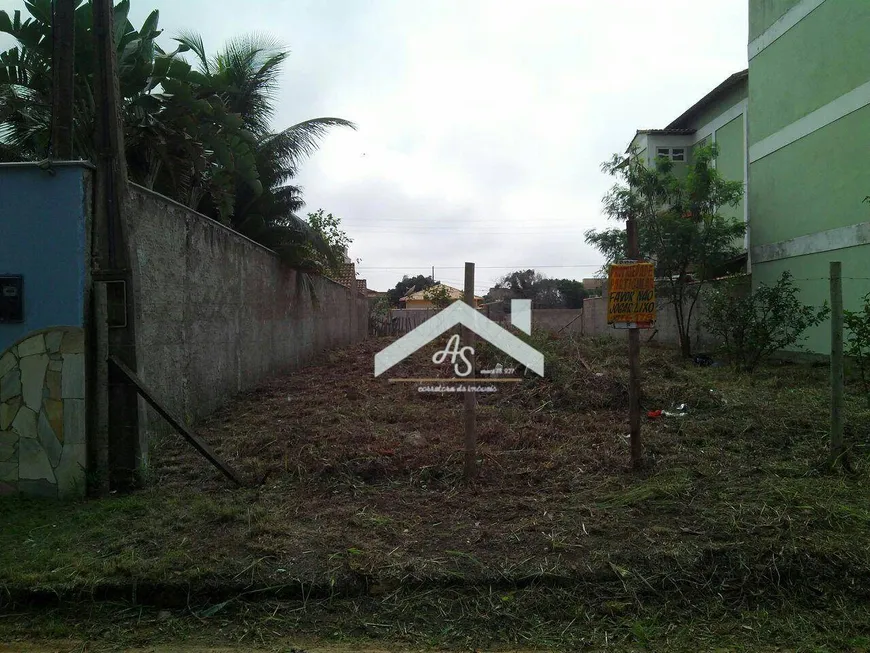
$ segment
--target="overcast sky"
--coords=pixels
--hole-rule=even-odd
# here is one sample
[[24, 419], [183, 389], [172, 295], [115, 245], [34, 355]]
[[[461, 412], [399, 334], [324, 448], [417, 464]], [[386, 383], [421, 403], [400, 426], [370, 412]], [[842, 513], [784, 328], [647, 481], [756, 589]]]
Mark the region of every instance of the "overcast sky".
[[[549, 276], [579, 278], [594, 275], [602, 258], [582, 241], [584, 230], [606, 226], [599, 204], [611, 181], [598, 166], [614, 152], [624, 150], [637, 128], [661, 128], [731, 74], [746, 67], [747, 0], [719, 0], [132, 0], [131, 20], [137, 28], [152, 9], [160, 9], [161, 43], [169, 50], [172, 36], [185, 27], [200, 31], [210, 51], [237, 34], [262, 31], [280, 39], [293, 51], [281, 80], [275, 129], [317, 116], [335, 116], [355, 121], [359, 131], [334, 131], [300, 171], [308, 211], [322, 208], [339, 216], [353, 241], [351, 252], [369, 286], [382, 291], [395, 285], [402, 275], [435, 272], [438, 279], [461, 287], [465, 260], [478, 264], [476, 290], [485, 291], [497, 277], [513, 269], [536, 267]], [[0, 0], [2, 9], [24, 8], [21, 0]]]

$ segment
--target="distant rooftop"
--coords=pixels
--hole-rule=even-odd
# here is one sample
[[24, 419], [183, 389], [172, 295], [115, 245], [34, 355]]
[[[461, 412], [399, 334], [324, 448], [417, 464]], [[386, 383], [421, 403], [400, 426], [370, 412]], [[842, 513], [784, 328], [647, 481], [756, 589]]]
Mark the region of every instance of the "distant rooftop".
[[668, 125], [667, 130], [684, 128], [686, 124], [702, 110], [714, 101], [724, 92], [730, 89], [748, 78], [748, 68], [730, 76], [686, 111]]
[[686, 128], [681, 129], [675, 128], [667, 128], [665, 129], [651, 129], [637, 130], [637, 134], [669, 135], [689, 135], [694, 134], [697, 130]]
[[[447, 289], [449, 298], [450, 300], [464, 299], [464, 291], [445, 284], [437, 283], [436, 285], [442, 285]], [[427, 290], [420, 290], [401, 298], [401, 301], [417, 301], [426, 299], [425, 294]], [[475, 295], [475, 299], [481, 300], [483, 298]]]
[[720, 97], [725, 92], [748, 79], [748, 70], [743, 70], [730, 76], [663, 129], [647, 129], [637, 130], [626, 152], [630, 151], [633, 144], [639, 135], [693, 135], [697, 130], [687, 126], [695, 116]]
[[356, 280], [355, 265], [350, 262], [344, 262], [338, 272], [334, 275], [333, 280], [340, 284], [349, 288], [357, 288]]
[[628, 154], [639, 135], [690, 135], [695, 133], [696, 129], [675, 129], [667, 128], [665, 129], [649, 129], [637, 130], [635, 135], [626, 150]]

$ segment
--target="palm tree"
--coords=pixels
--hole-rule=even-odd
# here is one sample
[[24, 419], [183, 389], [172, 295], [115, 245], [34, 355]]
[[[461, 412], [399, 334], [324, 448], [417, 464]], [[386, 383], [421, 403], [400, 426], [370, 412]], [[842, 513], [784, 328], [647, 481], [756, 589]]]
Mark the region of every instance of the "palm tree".
[[[296, 213], [303, 205], [300, 189], [292, 184], [300, 161], [314, 152], [329, 129], [339, 126], [355, 128], [351, 122], [333, 117], [307, 120], [277, 133], [270, 132], [280, 67], [289, 53], [269, 38], [250, 36], [232, 40], [214, 57], [207, 56], [201, 37], [192, 31], [180, 34], [176, 51], [166, 54], [157, 43], [159, 13], [153, 10], [138, 31], [128, 22], [129, 0], [121, 0], [114, 9], [119, 79], [129, 179], [219, 220], [276, 251], [294, 265], [306, 269], [317, 269], [306, 253], [312, 247], [329, 257], [330, 253], [323, 242]], [[50, 152], [52, 32], [51, 0], [33, 0], [25, 4], [32, 17], [22, 20], [20, 11], [0, 13], [0, 31], [10, 34], [19, 44], [0, 54], [0, 160], [42, 160]], [[74, 156], [94, 160], [94, 116], [93, 21], [90, 0], [78, 0], [75, 16], [76, 28], [74, 135]], [[196, 70], [179, 55], [190, 50], [194, 54]]]
[[[159, 12], [153, 11], [137, 31], [128, 20], [129, 0], [121, 0], [114, 9], [119, 84], [129, 178], [196, 209], [201, 194], [209, 193], [220, 199], [232, 194], [236, 180], [227, 173], [231, 168], [255, 187], [256, 178], [251, 141], [242, 132], [242, 121], [233, 117], [220, 102], [209, 102], [193, 95], [190, 84], [197, 79], [189, 65], [178, 57], [184, 46], [166, 54], [157, 43]], [[26, 5], [32, 16], [22, 21], [21, 12], [0, 12], [0, 31], [11, 35], [19, 44], [0, 54], [0, 157], [4, 160], [42, 160], [50, 154], [52, 82], [52, 20], [50, 0], [37, 0]], [[75, 14], [75, 52], [73, 156], [87, 160], [95, 160], [95, 123], [93, 21], [91, 2], [79, 0]], [[215, 202], [227, 213], [232, 212], [232, 201]]]
[[[21, 11], [14, 11], [11, 17], [6, 11], [0, 11], [0, 31], [13, 37], [19, 44], [0, 54], [0, 141], [6, 154], [25, 160], [45, 158], [49, 154], [52, 86], [52, 12], [50, 0], [39, 0], [26, 4], [32, 16], [22, 21]], [[150, 91], [166, 79], [173, 58], [178, 52], [167, 55], [154, 41], [161, 32], [157, 28], [159, 13], [155, 10], [147, 17], [140, 30], [136, 30], [128, 20], [129, 0], [124, 0], [116, 6], [114, 14], [120, 90], [125, 110], [146, 99]], [[74, 141], [74, 154], [84, 159], [94, 159], [94, 76], [93, 21], [91, 3], [78, 0], [75, 16]], [[163, 75], [155, 74], [160, 59], [164, 59]]]
[[271, 122], [275, 109], [275, 98], [281, 66], [290, 54], [278, 42], [265, 36], [249, 35], [230, 40], [215, 56], [207, 54], [201, 35], [192, 31], [183, 31], [174, 39], [193, 54], [198, 73], [204, 77], [206, 85], [221, 96], [229, 110], [241, 117], [245, 128], [256, 138], [253, 155], [263, 192], [250, 185], [238, 184], [230, 226], [240, 232], [276, 250], [300, 267], [317, 267], [305, 258], [300, 245], [313, 241], [323, 253], [327, 254], [305, 221], [295, 214], [304, 205], [299, 188], [292, 184], [300, 162], [316, 151], [322, 139], [332, 127], [356, 128], [353, 123], [344, 119], [328, 117], [309, 119], [276, 133], [271, 132]]

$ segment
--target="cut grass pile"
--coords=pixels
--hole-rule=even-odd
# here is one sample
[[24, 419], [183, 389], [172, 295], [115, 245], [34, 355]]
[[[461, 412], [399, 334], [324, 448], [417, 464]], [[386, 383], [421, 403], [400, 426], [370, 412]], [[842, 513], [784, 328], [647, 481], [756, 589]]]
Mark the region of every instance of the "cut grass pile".
[[[748, 623], [771, 643], [782, 627], [763, 626], [765, 621], [788, 622], [810, 639], [808, 615], [829, 615], [813, 636], [822, 642], [837, 609], [852, 614], [851, 629], [838, 631], [845, 646], [870, 624], [863, 602], [870, 597], [870, 505], [867, 482], [870, 411], [851, 387], [847, 399], [847, 439], [852, 446], [853, 474], [823, 472], [828, 424], [827, 368], [792, 365], [769, 366], [750, 376], [682, 363], [670, 349], [643, 348], [644, 410], [688, 408], [687, 416], [644, 421], [646, 467], [640, 474], [627, 472], [627, 377], [624, 343], [537, 336], [533, 342], [546, 352], [547, 377], [502, 385], [498, 394], [481, 396], [478, 415], [480, 478], [471, 487], [461, 483], [462, 397], [420, 394], [412, 384], [392, 384], [372, 377], [373, 354], [388, 342], [376, 340], [326, 355], [322, 363], [275, 380], [234, 401], [198, 427], [198, 432], [244, 476], [262, 484], [235, 490], [177, 436], [164, 437], [154, 449], [150, 486], [132, 495], [63, 504], [7, 499], [0, 502], [0, 580], [5, 604], [95, 596], [202, 612], [219, 607], [206, 618], [251, 612], [258, 624], [266, 607], [300, 629], [325, 627], [341, 635], [424, 635], [434, 641], [481, 641], [604, 643], [603, 636], [659, 641], [703, 618]], [[413, 377], [432, 375], [431, 354], [442, 342], [403, 363], [387, 375]], [[481, 361], [497, 362], [497, 353], [482, 345]]]

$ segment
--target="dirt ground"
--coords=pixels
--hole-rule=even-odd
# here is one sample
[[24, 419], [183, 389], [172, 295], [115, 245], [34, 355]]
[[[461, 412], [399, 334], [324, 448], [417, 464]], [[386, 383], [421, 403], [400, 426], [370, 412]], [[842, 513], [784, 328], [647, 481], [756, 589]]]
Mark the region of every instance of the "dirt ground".
[[[125, 653], [235, 653], [263, 651], [289, 653], [436, 653], [435, 649], [426, 649], [402, 647], [378, 648], [359, 648], [355, 645], [301, 645], [298, 641], [292, 644], [288, 642], [286, 646], [274, 643], [266, 648], [252, 648], [248, 646], [222, 647], [194, 644], [181, 644], [126, 648]], [[0, 653], [95, 653], [101, 649], [83, 642], [38, 642], [32, 643], [0, 644]], [[490, 649], [486, 651], [478, 649], [478, 653], [533, 653], [517, 649]], [[439, 649], [439, 653], [450, 653], [445, 649]]]
[[[534, 344], [545, 351], [547, 375], [508, 385], [480, 399], [478, 411], [480, 473], [474, 484], [462, 482], [462, 398], [419, 394], [413, 386], [373, 378], [373, 356], [388, 341], [374, 340], [327, 355], [322, 361], [236, 398], [196, 429], [249, 483], [236, 489], [177, 436], [170, 434], [155, 443], [148, 487], [131, 495], [58, 506], [26, 501], [0, 500], [0, 605], [18, 605], [12, 618], [0, 619], [0, 641], [57, 635], [105, 643], [123, 636], [126, 650], [197, 640], [201, 630], [219, 628], [222, 635], [205, 641], [286, 642], [288, 637], [327, 636], [326, 643], [362, 638], [368, 642], [471, 650], [504, 644], [552, 651], [645, 645], [672, 650], [710, 650], [732, 644], [755, 650], [771, 645], [862, 650], [870, 624], [870, 507], [867, 480], [870, 409], [850, 384], [845, 407], [854, 473], [828, 473], [818, 466], [825, 457], [828, 414], [825, 367], [769, 366], [750, 377], [723, 367], [695, 367], [667, 349], [643, 348], [644, 411], [673, 410], [686, 403], [685, 416], [644, 419], [645, 469], [628, 471], [627, 384], [624, 344], [537, 335]], [[429, 357], [438, 344], [387, 373], [391, 376], [417, 377], [448, 373], [434, 368]], [[59, 597], [71, 608], [49, 619], [25, 606], [54, 603]], [[89, 619], [73, 606], [96, 598], [114, 606]], [[499, 357], [484, 345], [478, 348], [482, 364], [493, 365]], [[171, 620], [159, 621], [157, 610], [171, 611]]]
[[[825, 370], [769, 370], [749, 380], [725, 370], [686, 366], [669, 350], [645, 350], [645, 409], [675, 410], [680, 403], [689, 406], [688, 416], [644, 421], [646, 472], [628, 474], [626, 430], [627, 384], [622, 348], [568, 339], [552, 343], [548, 379], [531, 378], [480, 398], [478, 413], [480, 475], [471, 487], [461, 483], [462, 397], [421, 395], [411, 384], [392, 384], [371, 375], [373, 355], [385, 342], [373, 341], [330, 355], [324, 364], [284, 377], [231, 404], [201, 426], [200, 432], [247, 478], [261, 480], [242, 516], [229, 514], [221, 525], [221, 545], [242, 555], [276, 559], [273, 567], [334, 576], [348, 570], [379, 581], [385, 594], [400, 582], [458, 578], [518, 578], [549, 573], [563, 575], [612, 573], [611, 564], [645, 571], [657, 578], [703, 564], [704, 555], [728, 555], [736, 549], [768, 558], [820, 528], [829, 545], [839, 532], [830, 521], [852, 518], [830, 514], [818, 494], [850, 505], [849, 488], [859, 491], [860, 478], [805, 478], [824, 454], [827, 419], [824, 389]], [[181, 491], [192, 484], [216, 494], [226, 491], [226, 483], [175, 437], [156, 455], [158, 480], [164, 492]], [[428, 350], [390, 371], [393, 376], [415, 377], [433, 368]], [[867, 412], [853, 396], [851, 428], [868, 439]], [[744, 574], [723, 580], [719, 591], [741, 590], [750, 579]], [[248, 522], [248, 529], [231, 528], [237, 521]], [[767, 583], [764, 573], [751, 582]]]

